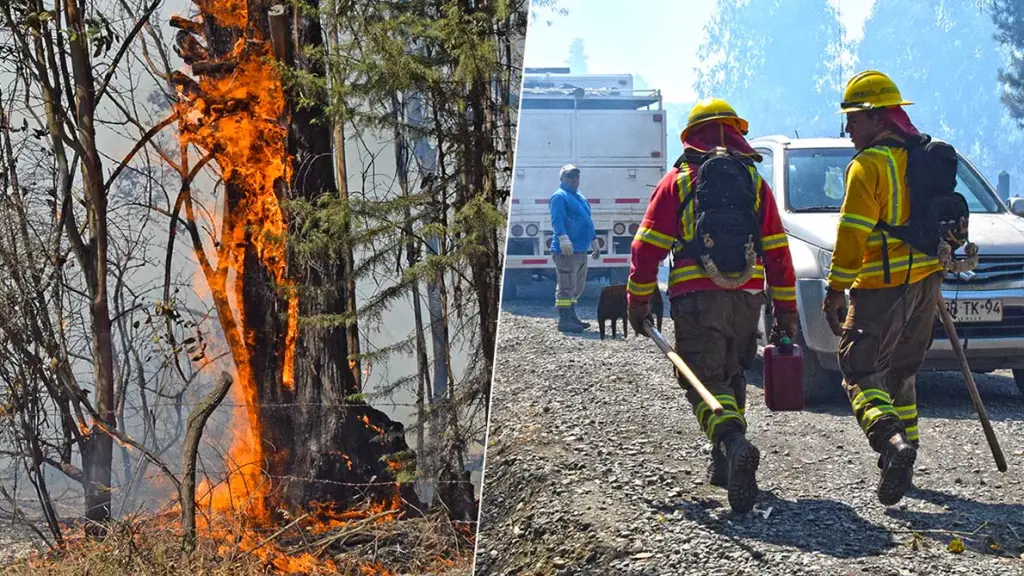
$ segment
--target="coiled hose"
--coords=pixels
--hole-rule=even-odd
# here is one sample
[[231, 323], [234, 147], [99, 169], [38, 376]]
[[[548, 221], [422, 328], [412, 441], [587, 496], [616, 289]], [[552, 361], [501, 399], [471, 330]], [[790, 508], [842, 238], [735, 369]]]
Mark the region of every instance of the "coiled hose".
[[947, 272], [958, 273], [973, 270], [977, 267], [979, 260], [979, 248], [975, 244], [968, 242], [965, 246], [964, 250], [966, 258], [959, 260], [954, 258], [952, 249], [949, 243], [944, 240], [939, 240], [938, 257], [940, 263]]
[[[715, 285], [725, 289], [736, 289], [747, 283], [753, 276], [755, 269], [757, 257], [752, 237], [748, 237], [748, 241], [745, 246], [746, 264], [745, 269], [737, 276], [727, 276], [719, 270], [708, 254], [701, 255], [701, 260], [706, 273]], [[711, 249], [714, 243], [709, 235], [705, 235], [703, 241], [706, 248]]]

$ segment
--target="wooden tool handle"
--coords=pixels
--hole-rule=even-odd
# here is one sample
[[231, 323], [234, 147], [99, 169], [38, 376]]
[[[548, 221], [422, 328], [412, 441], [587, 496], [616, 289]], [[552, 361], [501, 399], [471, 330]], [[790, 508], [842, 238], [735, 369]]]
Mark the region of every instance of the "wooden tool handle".
[[1000, 472], [1006, 472], [1007, 464], [979, 394], [964, 351], [960, 342], [951, 316], [946, 308], [942, 295], [939, 294], [937, 304], [939, 316], [950, 341], [961, 368], [971, 398], [983, 428], [986, 439]]
[[690, 383], [698, 393], [704, 402], [715, 415], [721, 415], [724, 409], [718, 399], [712, 394], [707, 389], [677, 353], [671, 347], [659, 331], [655, 329], [649, 320], [645, 320], [645, 328], [652, 339], [661, 351], [665, 354], [678, 370]]

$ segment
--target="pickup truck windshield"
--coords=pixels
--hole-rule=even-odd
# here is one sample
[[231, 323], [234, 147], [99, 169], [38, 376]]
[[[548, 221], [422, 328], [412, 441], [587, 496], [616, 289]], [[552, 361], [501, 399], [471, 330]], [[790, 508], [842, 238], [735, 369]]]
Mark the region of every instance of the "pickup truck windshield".
[[[789, 149], [786, 154], [785, 201], [789, 211], [798, 213], [821, 212], [838, 212], [843, 201], [845, 169], [856, 151], [852, 148], [810, 148], [806, 149]], [[958, 171], [956, 190], [964, 196], [972, 213], [1002, 213], [1004, 209], [999, 201], [982, 182], [979, 175], [961, 161]]]

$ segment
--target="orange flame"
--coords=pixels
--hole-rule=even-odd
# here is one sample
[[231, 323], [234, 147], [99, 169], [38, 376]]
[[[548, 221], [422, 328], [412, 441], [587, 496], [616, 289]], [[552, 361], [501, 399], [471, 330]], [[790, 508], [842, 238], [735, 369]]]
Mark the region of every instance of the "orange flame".
[[[193, 145], [210, 153], [222, 172], [223, 179], [241, 192], [236, 206], [229, 206], [225, 199], [216, 266], [197, 253], [235, 366], [235, 403], [245, 407], [234, 414], [235, 422], [248, 421], [248, 427], [236, 426], [237, 435], [229, 452], [230, 469], [227, 481], [212, 488], [201, 485], [201, 503], [219, 511], [237, 510], [240, 505], [259, 520], [267, 520], [264, 498], [267, 484], [262, 476], [263, 455], [257, 390], [248, 349], [254, 337], [246, 325], [241, 305], [246, 241], [250, 242], [258, 258], [288, 295], [288, 313], [281, 381], [288, 390], [294, 387], [295, 346], [297, 338], [298, 297], [287, 274], [285, 216], [279, 198], [280, 187], [291, 180], [291, 159], [286, 150], [287, 130], [282, 122], [285, 98], [281, 80], [275, 68], [263, 58], [269, 55], [268, 43], [241, 38], [224, 61], [237, 63], [229, 75], [200, 77], [197, 91], [180, 94], [178, 106], [181, 114], [180, 139], [183, 146]], [[247, 0], [196, 0], [204, 18], [214, 18], [220, 26], [244, 30], [247, 25]], [[228, 283], [228, 274], [234, 274], [234, 282]]]
[[[295, 352], [298, 333], [299, 298], [294, 282], [288, 275], [286, 249], [287, 222], [279, 197], [292, 176], [292, 159], [286, 149], [285, 98], [281, 77], [270, 61], [270, 44], [255, 37], [242, 37], [222, 61], [234, 65], [229, 73], [199, 77], [196, 90], [182, 90], [177, 106], [180, 114], [179, 137], [184, 150], [193, 145], [211, 155], [226, 182], [240, 193], [234, 206], [225, 199], [221, 208], [215, 262], [205, 256], [204, 247], [194, 247], [208, 290], [196, 292], [212, 297], [227, 347], [233, 360], [234, 438], [229, 451], [227, 477], [219, 484], [205, 479], [197, 489], [197, 505], [219, 514], [198, 514], [197, 527], [216, 538], [224, 555], [235, 549], [252, 552], [281, 572], [310, 573], [338, 570], [334, 562], [306, 553], [295, 555], [284, 553], [252, 528], [269, 526], [268, 481], [263, 471], [265, 459], [282, 457], [282, 452], [264, 454], [257, 388], [250, 355], [255, 336], [246, 323], [242, 302], [246, 249], [250, 246], [288, 300], [281, 380], [283, 387], [293, 391], [295, 384]], [[321, 533], [359, 519], [373, 518], [376, 524], [394, 520], [401, 514], [401, 498], [397, 491], [392, 498], [358, 510], [333, 511], [327, 506], [311, 506], [311, 516], [289, 529]], [[194, 0], [204, 20], [212, 18], [220, 26], [258, 35], [248, 25], [247, 0]], [[362, 564], [361, 574], [392, 574], [380, 564]], [[363, 424], [382, 435], [386, 432], [363, 415]], [[195, 211], [189, 199], [184, 206], [190, 220], [195, 222]], [[347, 455], [342, 454], [350, 471], [353, 464]], [[388, 463], [396, 471], [398, 464]]]

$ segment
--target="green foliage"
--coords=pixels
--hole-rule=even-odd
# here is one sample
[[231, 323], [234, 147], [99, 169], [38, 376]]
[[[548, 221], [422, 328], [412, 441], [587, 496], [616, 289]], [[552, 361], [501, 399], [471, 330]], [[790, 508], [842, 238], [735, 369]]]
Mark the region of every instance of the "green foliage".
[[1003, 83], [1004, 89], [1001, 99], [1008, 111], [1019, 127], [1024, 127], [1024, 55], [1024, 5], [1016, 0], [991, 0], [990, 11], [997, 30], [995, 37], [1009, 52], [1009, 67], [999, 69], [999, 80]]
[[707, 39], [698, 52], [700, 67], [695, 85], [698, 98], [718, 97], [726, 99], [750, 124], [750, 135], [781, 134], [792, 136], [798, 131], [801, 137], [836, 135], [840, 120], [833, 113], [837, 99], [839, 76], [838, 67], [842, 29], [837, 13], [828, 0], [721, 0], [717, 11], [706, 27]]
[[1024, 175], [1018, 159], [1021, 136], [1000, 102], [999, 68], [1007, 61], [993, 37], [996, 29], [979, 1], [941, 0], [910, 2], [903, 0], [877, 0], [871, 15], [865, 24], [864, 37], [858, 49], [858, 69], [877, 69], [891, 76], [906, 99], [915, 103], [905, 109], [919, 129], [949, 141], [968, 157], [990, 182], [994, 183], [1000, 170], [1008, 170], [1013, 176], [1012, 181], [1019, 181]]

